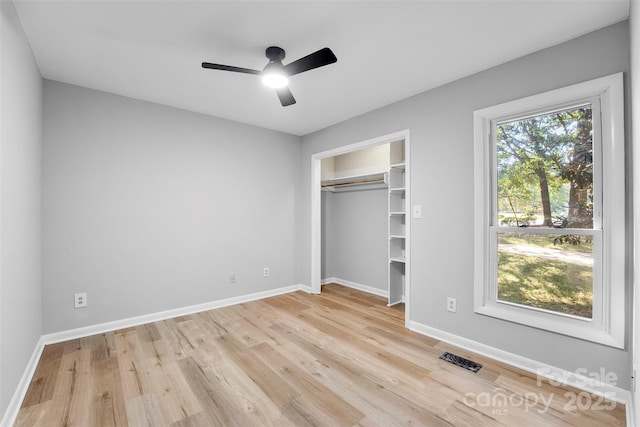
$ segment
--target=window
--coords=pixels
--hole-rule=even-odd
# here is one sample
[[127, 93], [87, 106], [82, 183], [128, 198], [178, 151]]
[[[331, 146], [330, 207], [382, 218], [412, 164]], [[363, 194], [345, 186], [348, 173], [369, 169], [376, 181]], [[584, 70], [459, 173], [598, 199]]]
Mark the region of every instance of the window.
[[625, 268], [625, 195], [622, 73], [476, 111], [474, 115], [475, 139], [475, 312], [620, 348], [624, 348]]

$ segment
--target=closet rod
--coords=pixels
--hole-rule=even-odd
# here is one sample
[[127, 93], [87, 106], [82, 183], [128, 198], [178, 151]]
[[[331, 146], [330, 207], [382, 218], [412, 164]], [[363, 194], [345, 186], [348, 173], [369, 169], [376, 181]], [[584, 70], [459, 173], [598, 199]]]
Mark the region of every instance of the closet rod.
[[366, 184], [385, 183], [384, 177], [373, 179], [367, 179], [350, 181], [339, 183], [331, 183], [320, 185], [324, 188], [330, 188], [350, 186]]

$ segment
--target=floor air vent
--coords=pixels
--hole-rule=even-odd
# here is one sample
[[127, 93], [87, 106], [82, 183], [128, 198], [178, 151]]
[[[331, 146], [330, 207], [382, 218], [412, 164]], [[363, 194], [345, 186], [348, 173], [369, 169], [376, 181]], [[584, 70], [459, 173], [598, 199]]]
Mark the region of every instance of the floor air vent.
[[453, 354], [448, 352], [446, 352], [440, 356], [440, 359], [444, 360], [451, 363], [464, 368], [473, 372], [478, 372], [482, 367], [482, 365], [467, 359]]

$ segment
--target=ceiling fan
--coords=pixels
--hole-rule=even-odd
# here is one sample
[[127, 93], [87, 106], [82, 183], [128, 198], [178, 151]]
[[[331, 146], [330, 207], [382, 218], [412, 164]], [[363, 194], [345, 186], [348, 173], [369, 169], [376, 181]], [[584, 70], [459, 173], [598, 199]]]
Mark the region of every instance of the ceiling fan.
[[297, 74], [327, 65], [334, 63], [338, 60], [330, 48], [324, 48], [312, 53], [286, 65], [282, 65], [282, 61], [285, 57], [285, 52], [283, 48], [272, 46], [267, 48], [265, 53], [269, 61], [265, 68], [261, 71], [239, 67], [203, 62], [202, 67], [206, 69], [213, 69], [258, 75], [261, 75], [263, 83], [268, 86], [276, 89], [277, 94], [283, 107], [297, 103], [288, 86], [288, 78]]

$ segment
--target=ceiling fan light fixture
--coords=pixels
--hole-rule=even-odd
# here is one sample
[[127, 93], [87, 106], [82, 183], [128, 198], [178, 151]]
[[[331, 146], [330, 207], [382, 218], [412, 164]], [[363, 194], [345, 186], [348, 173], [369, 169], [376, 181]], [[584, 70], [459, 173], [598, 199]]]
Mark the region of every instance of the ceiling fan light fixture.
[[288, 85], [288, 80], [287, 76], [282, 73], [270, 72], [271, 73], [264, 74], [262, 78], [262, 83], [269, 87], [277, 89], [285, 87]]
[[281, 63], [274, 62], [270, 62], [263, 71], [262, 76], [262, 83], [269, 87], [277, 89], [285, 87], [288, 85], [288, 78]]

